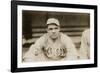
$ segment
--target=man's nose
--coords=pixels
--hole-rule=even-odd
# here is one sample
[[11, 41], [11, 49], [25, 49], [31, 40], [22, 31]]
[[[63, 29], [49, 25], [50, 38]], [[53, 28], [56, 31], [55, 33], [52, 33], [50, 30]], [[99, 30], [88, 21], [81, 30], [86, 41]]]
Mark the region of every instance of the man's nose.
[[56, 32], [54, 28], [52, 31], [54, 34]]

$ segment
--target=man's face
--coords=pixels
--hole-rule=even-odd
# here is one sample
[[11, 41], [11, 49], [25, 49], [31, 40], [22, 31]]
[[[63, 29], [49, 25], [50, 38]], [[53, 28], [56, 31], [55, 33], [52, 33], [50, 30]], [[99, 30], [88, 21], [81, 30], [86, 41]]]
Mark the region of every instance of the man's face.
[[60, 27], [56, 25], [53, 24], [49, 24], [51, 25], [48, 25], [47, 30], [48, 33], [50, 38], [53, 39], [59, 38], [58, 37], [59, 35]]

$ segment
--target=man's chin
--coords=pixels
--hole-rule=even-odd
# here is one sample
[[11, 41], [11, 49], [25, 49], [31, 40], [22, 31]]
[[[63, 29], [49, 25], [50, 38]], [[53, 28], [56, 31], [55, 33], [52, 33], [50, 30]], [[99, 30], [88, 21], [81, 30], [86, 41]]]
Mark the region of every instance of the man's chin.
[[57, 39], [57, 37], [52, 37], [53, 40]]

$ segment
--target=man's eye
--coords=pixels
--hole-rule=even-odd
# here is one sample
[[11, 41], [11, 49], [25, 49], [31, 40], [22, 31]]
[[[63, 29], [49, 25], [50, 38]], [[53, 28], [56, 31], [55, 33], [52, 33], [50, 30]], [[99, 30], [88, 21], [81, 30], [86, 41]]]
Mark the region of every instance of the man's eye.
[[57, 29], [59, 28], [54, 28]]
[[49, 30], [53, 30], [53, 28], [49, 28]]
[[57, 29], [59, 28], [49, 28], [49, 30]]

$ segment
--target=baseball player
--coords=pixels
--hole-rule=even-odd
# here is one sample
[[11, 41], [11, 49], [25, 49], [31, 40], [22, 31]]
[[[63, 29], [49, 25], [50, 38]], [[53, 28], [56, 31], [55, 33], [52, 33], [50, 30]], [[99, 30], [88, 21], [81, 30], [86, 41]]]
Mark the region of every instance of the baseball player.
[[70, 38], [66, 35], [60, 32], [60, 24], [58, 20], [54, 18], [49, 18], [47, 21], [46, 26], [47, 24], [47, 33], [40, 37], [35, 43], [36, 44], [31, 45], [31, 46], [28, 52], [25, 54], [24, 59], [25, 62], [40, 61], [51, 61], [66, 60], [73, 60], [77, 59], [77, 51], [75, 47], [75, 46]]
[[89, 59], [90, 57], [90, 29], [86, 29], [82, 34], [81, 42], [80, 51], [80, 59]]

